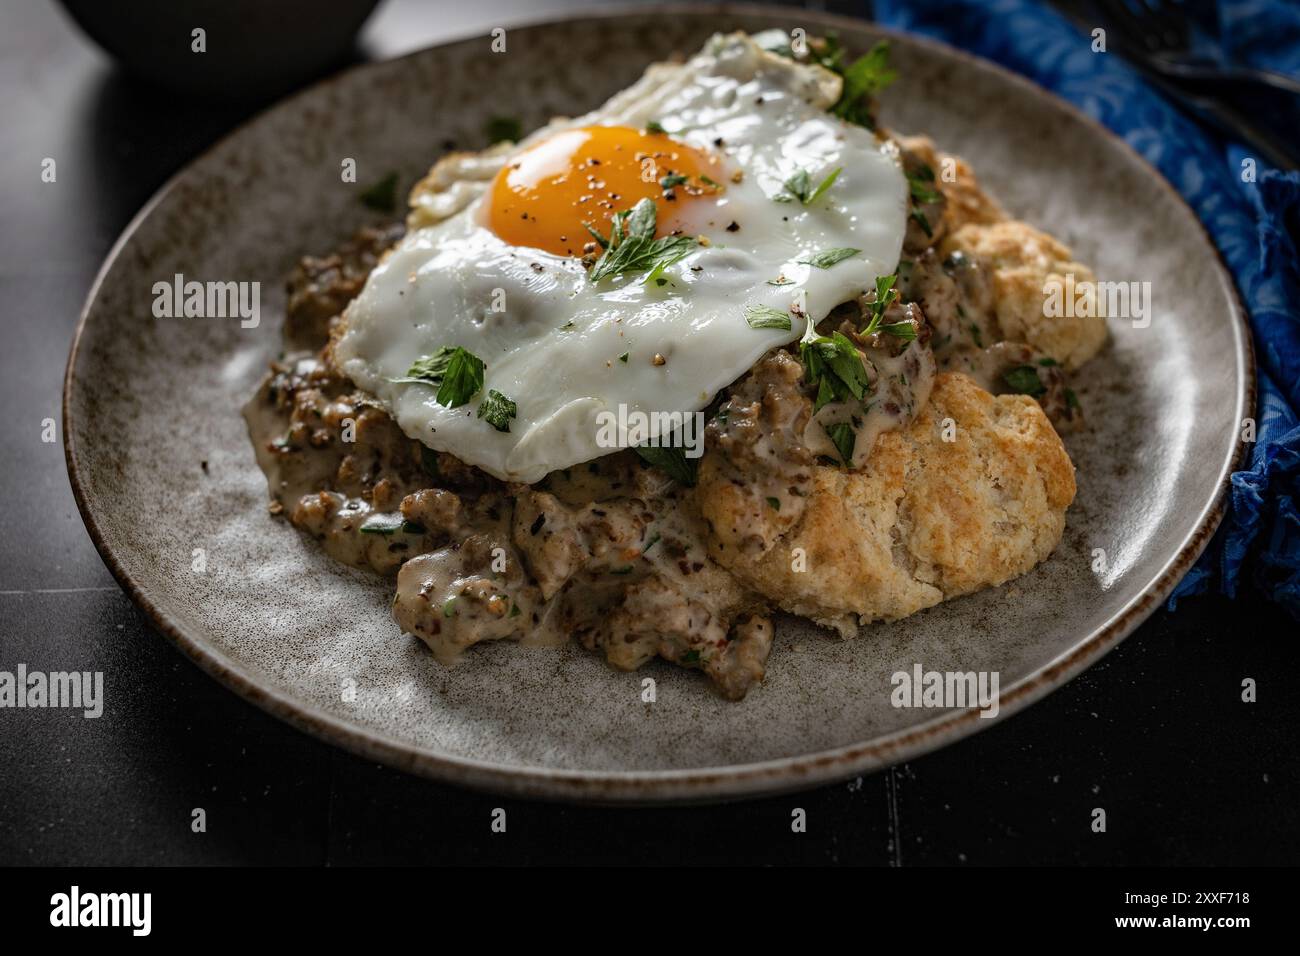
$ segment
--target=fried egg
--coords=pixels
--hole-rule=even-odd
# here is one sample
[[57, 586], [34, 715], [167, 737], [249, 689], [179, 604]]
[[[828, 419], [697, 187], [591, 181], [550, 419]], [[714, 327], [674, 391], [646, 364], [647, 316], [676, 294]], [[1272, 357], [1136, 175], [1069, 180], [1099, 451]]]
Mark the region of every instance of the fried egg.
[[[796, 341], [836, 305], [857, 298], [896, 267], [906, 226], [908, 186], [894, 151], [871, 132], [828, 113], [840, 93], [840, 78], [828, 70], [769, 53], [744, 34], [715, 37], [687, 63], [653, 65], [641, 80], [586, 116], [552, 123], [512, 147], [443, 167], [412, 196], [411, 230], [374, 270], [347, 312], [333, 352], [341, 371], [383, 403], [406, 434], [505, 480], [524, 482], [612, 452], [601, 414], [696, 412], [772, 348]], [[439, 404], [439, 388], [408, 374], [416, 361], [458, 346], [484, 362], [482, 389], [462, 405]], [[654, 240], [674, 250], [667, 263], [624, 254], [629, 268], [610, 272], [611, 245], [640, 228], [642, 248]], [[514, 404], [512, 417], [479, 415], [490, 390]]]

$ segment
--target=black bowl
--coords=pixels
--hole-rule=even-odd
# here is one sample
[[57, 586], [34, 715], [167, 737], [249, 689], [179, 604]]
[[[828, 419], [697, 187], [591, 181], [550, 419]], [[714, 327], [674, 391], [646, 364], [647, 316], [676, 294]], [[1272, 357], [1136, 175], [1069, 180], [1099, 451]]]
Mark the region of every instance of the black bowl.
[[[128, 3], [105, 3], [101, 0], [60, 0], [79, 27], [132, 73], [178, 91], [225, 99], [263, 98], [287, 91], [347, 58], [356, 34], [379, 0], [192, 0], [183, 4], [170, 0], [132, 0]], [[203, 29], [206, 52], [195, 52], [194, 30]]]

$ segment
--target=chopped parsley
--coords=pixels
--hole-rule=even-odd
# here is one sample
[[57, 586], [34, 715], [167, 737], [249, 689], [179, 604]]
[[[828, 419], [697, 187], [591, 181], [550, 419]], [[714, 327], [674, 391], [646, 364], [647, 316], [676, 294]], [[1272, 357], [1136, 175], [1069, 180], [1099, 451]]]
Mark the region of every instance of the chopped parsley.
[[880, 41], [867, 52], [847, 66], [843, 63], [845, 52], [834, 35], [827, 35], [816, 58], [819, 63], [841, 76], [843, 80], [841, 96], [831, 110], [833, 114], [850, 122], [870, 128], [875, 126], [868, 99], [894, 82], [898, 74], [888, 66], [889, 46], [888, 41]]
[[[869, 97], [891, 84], [896, 79], [897, 73], [888, 67], [889, 46], [886, 41], [879, 42], [868, 52], [850, 64], [844, 62], [846, 53], [834, 33], [828, 33], [824, 39], [812, 46], [813, 61], [839, 75], [843, 82], [841, 96], [831, 110], [833, 114], [853, 123], [873, 129], [875, 124], [870, 112]], [[794, 58], [789, 42], [782, 42], [779, 46], [771, 48], [770, 52]]]
[[397, 199], [398, 173], [392, 172], [385, 177], [369, 187], [360, 194], [360, 201], [369, 208], [377, 211], [391, 214], [396, 211]]
[[503, 116], [493, 116], [485, 125], [485, 131], [490, 143], [496, 143], [504, 141], [516, 142], [522, 139], [522, 124], [518, 118]]
[[685, 449], [678, 447], [658, 447], [642, 444], [634, 449], [645, 462], [658, 468], [683, 485], [692, 486], [696, 485], [696, 460], [688, 459], [685, 454]]
[[645, 277], [643, 284], [647, 285], [653, 281], [658, 287], [666, 284], [669, 280], [662, 275], [667, 267], [677, 260], [663, 257]]
[[696, 247], [696, 239], [683, 236], [668, 236], [654, 239], [657, 211], [653, 200], [646, 198], [639, 201], [632, 209], [616, 213], [612, 220], [610, 237], [606, 240], [588, 224], [588, 229], [602, 245], [604, 252], [588, 273], [589, 280], [596, 282], [609, 277], [647, 271], [646, 283], [660, 278], [665, 268], [687, 256]]
[[395, 383], [416, 383], [425, 384], [436, 387], [441, 384], [452, 356], [457, 348], [450, 346], [443, 346], [430, 356], [425, 356], [417, 360], [408, 370], [405, 377], [389, 380]]
[[666, 134], [666, 130], [658, 121], [652, 120], [646, 123], [645, 128], [646, 132], [654, 134]]
[[596, 230], [589, 224], [584, 223], [584, 227], [600, 246], [603, 249], [609, 249], [609, 240]]
[[910, 195], [917, 203], [926, 204], [937, 202], [942, 199], [942, 195], [930, 186], [936, 180], [933, 170], [927, 165], [922, 164], [916, 173], [906, 175], [909, 186]]
[[842, 171], [842, 166], [834, 170], [814, 188], [811, 183], [811, 177], [807, 170], [800, 169], [783, 183], [787, 193], [776, 197], [777, 201], [788, 202], [798, 198], [800, 203], [806, 206], [811, 205], [829, 190]]
[[473, 396], [483, 387], [485, 365], [483, 361], [462, 347], [456, 347], [449, 355], [435, 399], [437, 403], [448, 408], [455, 408], [468, 403]]
[[761, 329], [772, 328], [789, 331], [793, 328], [789, 312], [765, 305], [753, 305], [745, 308], [744, 313], [748, 325], [753, 329]]
[[623, 352], [619, 357], [619, 362], [626, 364], [629, 358], [629, 352]]
[[[861, 333], [864, 336], [874, 334], [880, 327], [887, 309], [899, 298], [899, 293], [894, 287], [897, 280], [897, 274], [877, 277], [875, 281], [875, 300], [869, 304], [870, 316], [868, 323]], [[909, 325], [911, 323], [896, 323]]]
[[479, 358], [462, 347], [442, 346], [434, 354], [420, 358], [409, 368], [405, 377], [389, 380], [396, 383], [415, 383], [437, 388], [436, 402], [450, 409], [466, 404], [483, 386], [485, 365]]
[[819, 252], [806, 259], [796, 260], [801, 263], [810, 265], [820, 269], [828, 269], [840, 262], [859, 254], [862, 250], [844, 247], [846, 248], [833, 248]]
[[905, 341], [913, 341], [917, 336], [916, 326], [913, 323], [904, 321], [881, 326], [881, 330], [890, 335]]
[[829, 337], [815, 335], [810, 323], [809, 332], [799, 345], [807, 381], [818, 386], [814, 413], [833, 401], [843, 401], [850, 397], [862, 401], [870, 382], [861, 354], [847, 337], [838, 331]]
[[1016, 393], [1034, 396], [1044, 393], [1046, 389], [1040, 378], [1036, 369], [1030, 365], [1021, 365], [1013, 368], [1004, 373], [1002, 377], [1004, 382]]
[[456, 598], [452, 597], [445, 602], [442, 607], [443, 615], [446, 618], [452, 618], [455, 614], [455, 604]]
[[695, 649], [691, 649], [681, 656], [679, 663], [683, 665], [698, 663], [701, 661], [701, 656], [699, 651]]
[[[405, 377], [389, 380], [393, 382], [423, 384], [437, 389], [434, 401], [448, 408], [456, 408], [466, 404], [483, 389], [485, 368], [483, 361], [462, 347], [442, 346], [433, 354], [419, 359], [409, 368]], [[516, 403], [494, 389], [490, 389], [477, 410], [477, 417], [485, 420], [498, 431], [509, 432], [509, 419], [518, 416]], [[422, 463], [431, 477], [438, 478], [436, 455], [422, 445]]]
[[686, 183], [689, 179], [685, 175], [673, 173], [665, 176], [658, 181], [662, 189], [667, 190]]
[[927, 237], [933, 236], [933, 229], [927, 217], [918, 209], [913, 209], [909, 217], [919, 225]]
[[856, 443], [856, 433], [852, 425], [847, 422], [842, 422], [824, 427], [825, 431], [839, 454], [842, 462], [847, 466], [851, 466], [853, 459], [854, 448]]
[[509, 432], [509, 419], [517, 417], [517, 406], [515, 402], [509, 399], [495, 389], [489, 389], [487, 396], [480, 404], [476, 413], [478, 418], [484, 419], [498, 431], [503, 432]]
[[780, 511], [781, 504], [779, 499], [775, 497], [767, 497], [766, 500], [767, 504], [776, 511]]

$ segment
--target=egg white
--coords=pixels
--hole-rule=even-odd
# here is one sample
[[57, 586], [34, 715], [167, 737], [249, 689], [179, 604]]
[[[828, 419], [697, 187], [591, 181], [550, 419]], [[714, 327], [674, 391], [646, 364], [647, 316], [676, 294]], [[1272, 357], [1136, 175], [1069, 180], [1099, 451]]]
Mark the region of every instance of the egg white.
[[[771, 349], [801, 338], [807, 316], [818, 322], [835, 306], [858, 296], [896, 268], [906, 225], [908, 187], [894, 152], [868, 131], [827, 113], [839, 93], [839, 78], [821, 68], [766, 53], [744, 34], [715, 37], [686, 64], [656, 64], [634, 85], [588, 115], [546, 127], [514, 149], [523, 149], [562, 128], [602, 125], [641, 127], [656, 121], [674, 138], [704, 152], [721, 152], [740, 176], [715, 197], [697, 197], [684, 207], [688, 230], [711, 240], [668, 270], [666, 285], [643, 284], [640, 275], [592, 284], [579, 260], [505, 243], [486, 227], [484, 170], [437, 193], [437, 202], [459, 197], [455, 214], [412, 230], [375, 269], [349, 309], [334, 355], [344, 374], [384, 403], [406, 434], [505, 480], [533, 483], [549, 473], [611, 452], [599, 443], [598, 413], [620, 407], [645, 413], [697, 411]], [[509, 432], [499, 432], [474, 414], [478, 400], [452, 410], [437, 404], [432, 387], [392, 381], [404, 377], [412, 362], [446, 345], [462, 346], [486, 362], [485, 385], [517, 402]], [[814, 205], [777, 201], [788, 178], [804, 168], [815, 185], [840, 168], [833, 186]], [[784, 310], [799, 305], [789, 331], [749, 327], [745, 307], [762, 304]], [[862, 251], [826, 270], [798, 262], [820, 251], [848, 247]], [[499, 155], [488, 170], [508, 161], [513, 151]]]

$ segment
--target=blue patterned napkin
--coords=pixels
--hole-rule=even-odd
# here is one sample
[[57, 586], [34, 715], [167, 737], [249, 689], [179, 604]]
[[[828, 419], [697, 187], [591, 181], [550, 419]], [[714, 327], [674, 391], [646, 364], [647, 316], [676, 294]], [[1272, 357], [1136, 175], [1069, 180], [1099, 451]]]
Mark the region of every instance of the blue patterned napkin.
[[[1250, 315], [1258, 367], [1257, 442], [1249, 448], [1248, 465], [1232, 475], [1227, 515], [1205, 554], [1178, 586], [1170, 601], [1215, 589], [1231, 596], [1252, 586], [1300, 619], [1300, 288], [1295, 242], [1288, 228], [1300, 199], [1300, 173], [1282, 174], [1259, 161], [1256, 183], [1243, 183], [1240, 171], [1251, 150], [1240, 143], [1224, 142], [1174, 108], [1115, 53], [1093, 54], [1089, 39], [1054, 11], [1028, 0], [876, 0], [876, 18], [882, 25], [929, 35], [1002, 64], [1061, 96], [1120, 135], [1174, 185], [1201, 219], [1229, 265]], [[1198, 51], [1300, 75], [1300, 8], [1286, 0], [1202, 0], [1191, 5], [1203, 30], [1197, 36]]]

